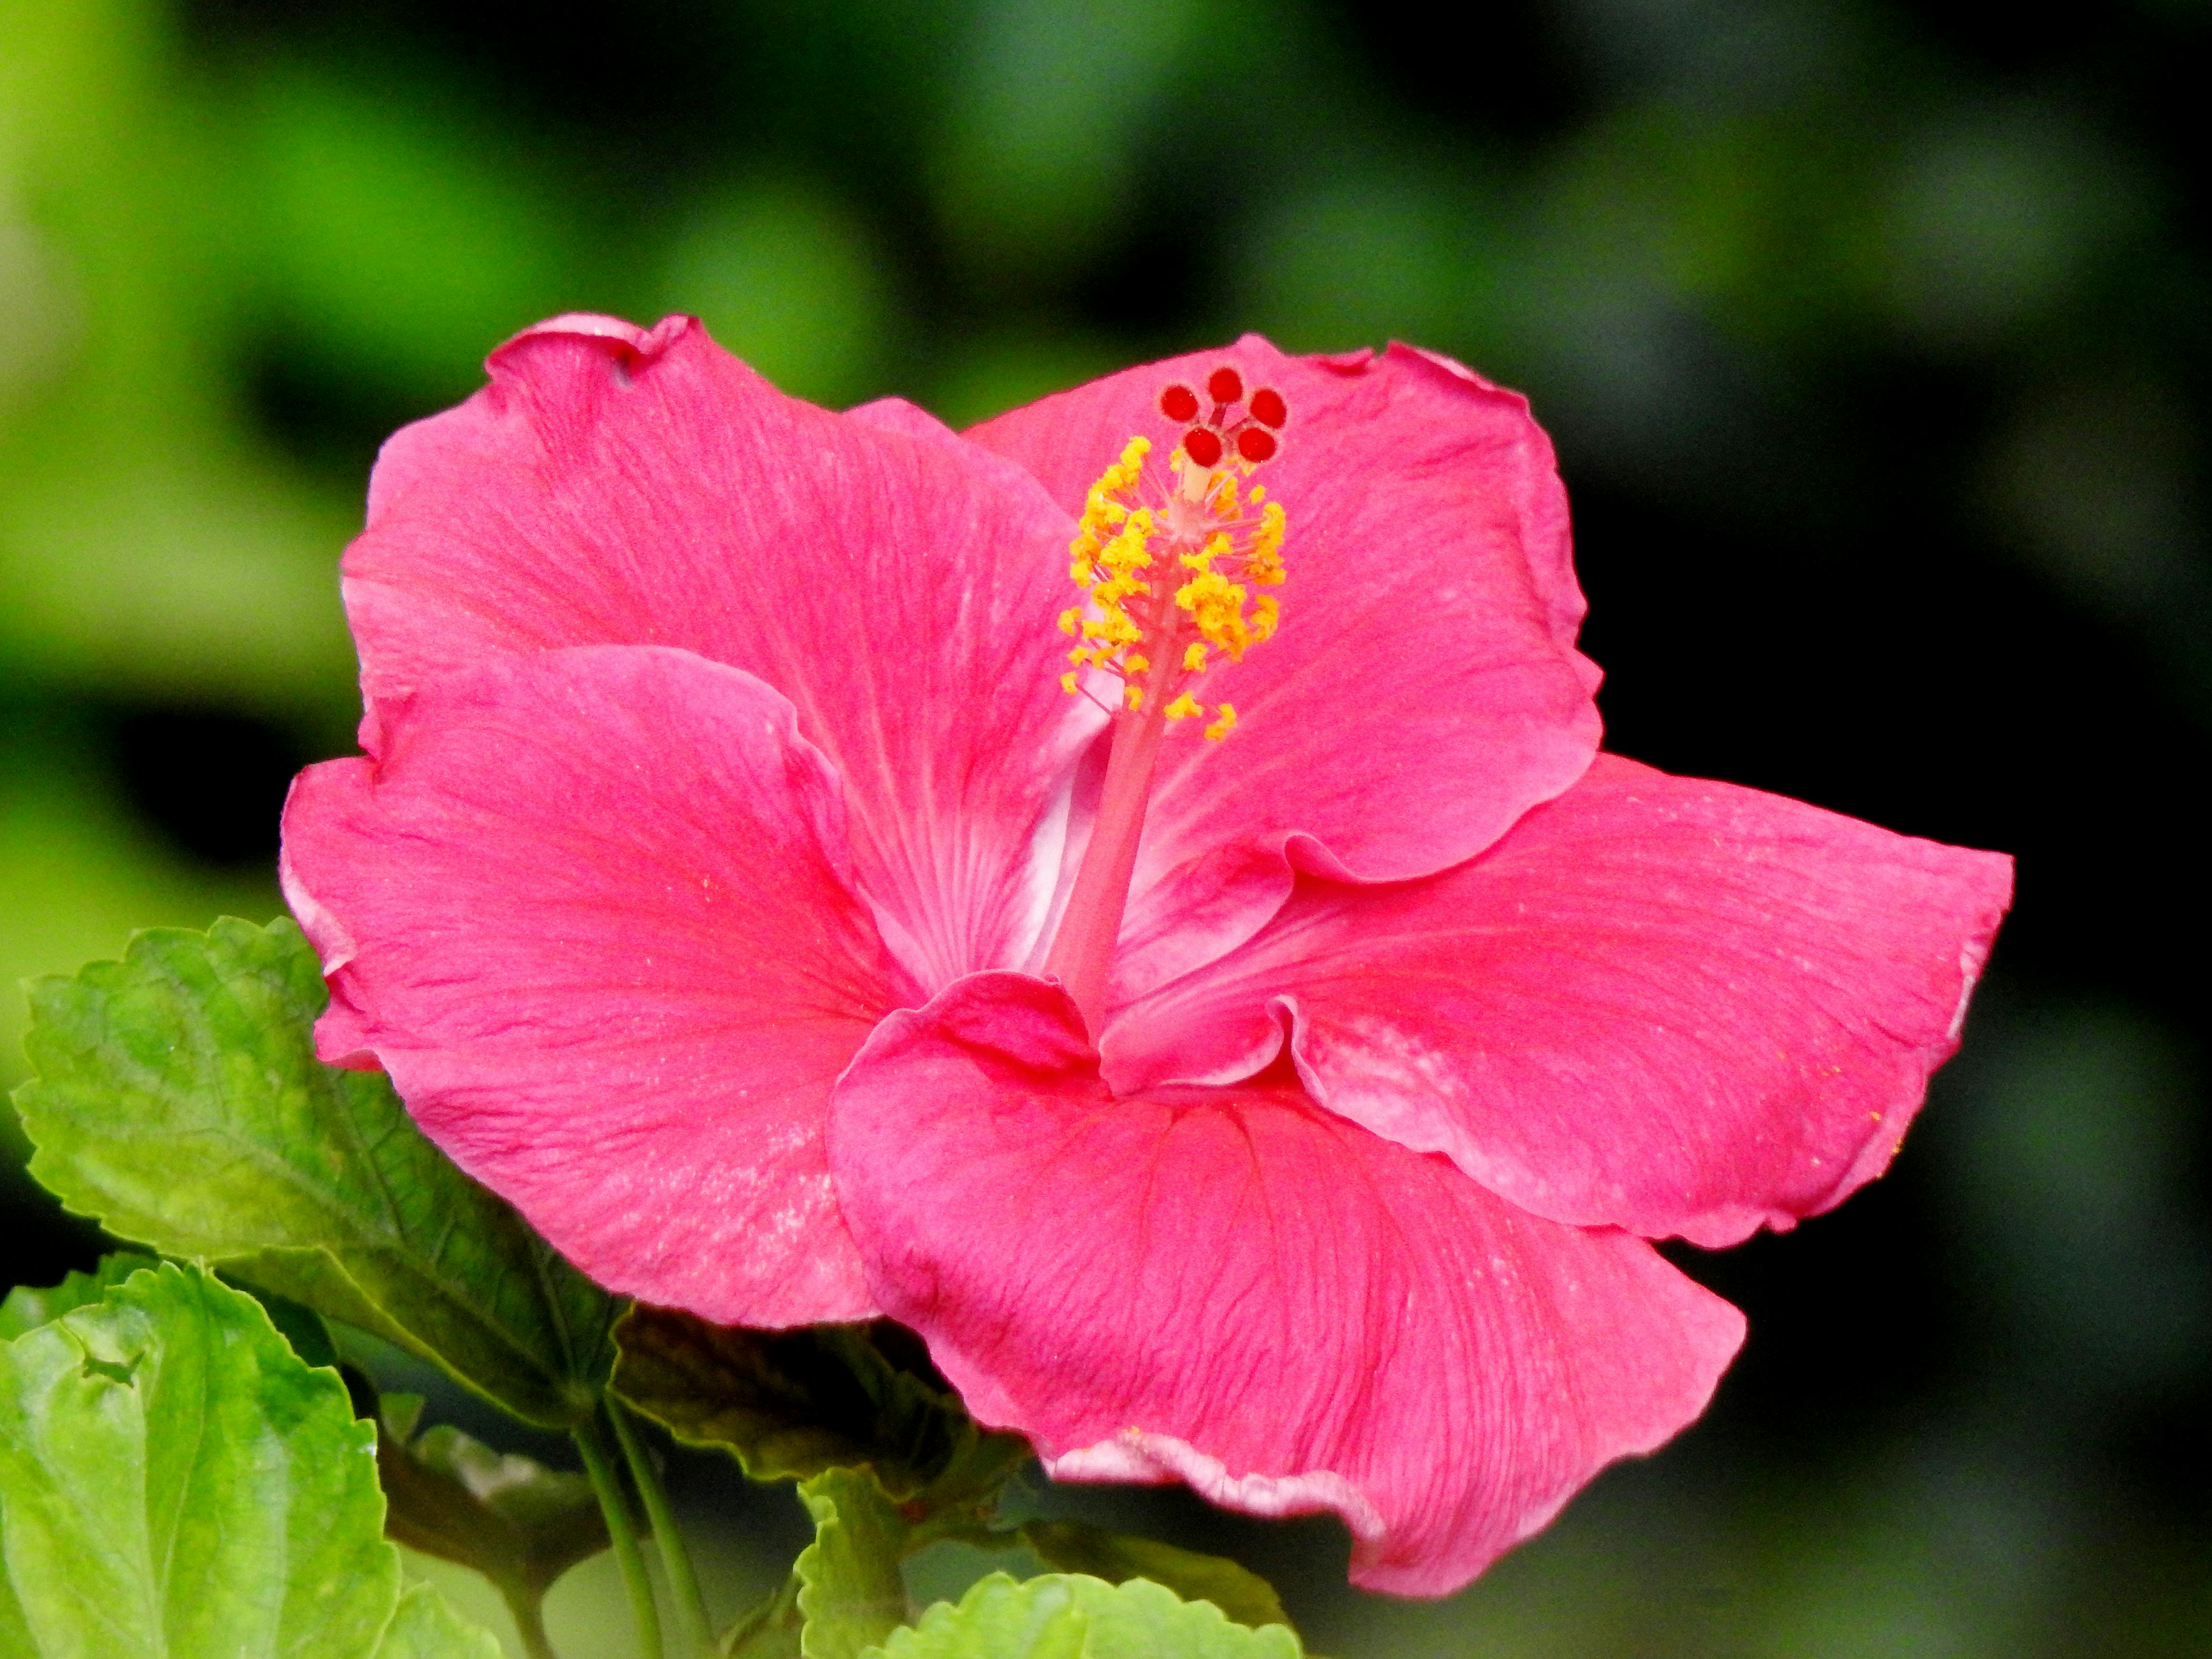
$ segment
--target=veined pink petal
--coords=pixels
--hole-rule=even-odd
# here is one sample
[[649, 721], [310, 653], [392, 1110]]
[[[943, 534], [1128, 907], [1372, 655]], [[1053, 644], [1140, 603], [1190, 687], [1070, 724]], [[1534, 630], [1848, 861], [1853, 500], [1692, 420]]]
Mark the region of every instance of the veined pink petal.
[[490, 385], [465, 404], [401, 431], [386, 447], [372, 480], [368, 529], [347, 552], [344, 586], [369, 708], [363, 746], [378, 751], [387, 704], [443, 672], [491, 656], [596, 643], [675, 645], [752, 672], [792, 700], [802, 734], [829, 755], [846, 785], [855, 869], [893, 950], [920, 982], [933, 987], [975, 968], [1019, 958], [1041, 921], [1044, 898], [1029, 884], [1030, 841], [1073, 754], [1101, 724], [1096, 710], [1059, 690], [1069, 520], [1021, 469], [969, 443], [908, 406], [839, 416], [781, 395], [679, 316], [646, 331], [606, 318], [565, 317], [527, 331], [492, 356]]
[[2010, 860], [1903, 836], [1782, 797], [1671, 775], [1603, 755], [1573, 789], [1530, 814], [1481, 857], [1434, 879], [1380, 890], [1310, 881], [1248, 946], [1130, 1008], [1107, 1036], [1108, 1073], [1125, 1089], [1172, 1077], [1230, 1075], [1267, 1062], [1279, 1042], [1273, 1006], [1291, 1015], [1297, 1062], [1316, 1098], [1403, 1146], [1442, 1152], [1492, 1189], [1543, 1217], [1719, 1246], [1831, 1207], [1884, 1169], [1922, 1100], [1929, 1074], [1955, 1050], [1966, 1000], [2010, 896]]
[[837, 778], [796, 730], [788, 702], [749, 674], [673, 648], [594, 647], [499, 659], [441, 677], [394, 708], [376, 758], [336, 761], [302, 774], [286, 806], [283, 873], [287, 896], [322, 954], [335, 999], [319, 1036], [325, 1057], [380, 1061], [423, 1129], [465, 1169], [513, 1201], [564, 1255], [609, 1287], [726, 1322], [770, 1326], [866, 1317], [874, 1311], [829, 1179], [824, 1135], [830, 1085], [893, 998], [894, 971], [846, 872]]
[[1014, 974], [979, 975], [880, 1027], [836, 1090], [831, 1164], [879, 1305], [917, 1330], [979, 1419], [1030, 1434], [1054, 1473], [1074, 1479], [1185, 1479], [1216, 1501], [1264, 1514], [1334, 1510], [1355, 1532], [1354, 1582], [1405, 1595], [1446, 1594], [1545, 1522], [1602, 1464], [1659, 1444], [1698, 1413], [1742, 1336], [1742, 1317], [1626, 1233], [1566, 1228], [1518, 1211], [1438, 1158], [1407, 1152], [1313, 1105], [1293, 1086], [1175, 1090], [1115, 1099], [1101, 1082], [1073, 1005], [1056, 986]]
[[1597, 748], [1596, 671], [1573, 647], [1584, 605], [1571, 570], [1566, 506], [1550, 445], [1521, 399], [1443, 359], [1396, 346], [1381, 358], [1297, 359], [1250, 335], [1233, 347], [1128, 370], [998, 417], [969, 435], [1024, 464], [1072, 511], [1132, 434], [1152, 435], [1163, 451], [1178, 434], [1155, 407], [1161, 389], [1176, 381], [1201, 386], [1215, 367], [1233, 364], [1249, 389], [1273, 386], [1289, 404], [1281, 452], [1254, 477], [1289, 514], [1280, 631], [1243, 660], [1207, 672], [1194, 694], [1234, 703], [1241, 718], [1232, 738], [1217, 745], [1185, 732], [1161, 761], [1122, 935], [1114, 996], [1133, 997], [1247, 938], [1290, 890], [1291, 866], [1363, 882], [1427, 875], [1480, 852], [1528, 808], [1571, 785]]

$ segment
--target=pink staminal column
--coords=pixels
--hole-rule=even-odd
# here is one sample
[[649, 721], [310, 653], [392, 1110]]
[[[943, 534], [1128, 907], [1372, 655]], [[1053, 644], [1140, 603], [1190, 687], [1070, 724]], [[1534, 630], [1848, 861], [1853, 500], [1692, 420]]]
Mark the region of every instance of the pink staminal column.
[[1158, 699], [1115, 715], [1109, 759], [1093, 829], [1059, 928], [1047, 957], [1045, 972], [1060, 979], [1081, 1012], [1094, 1042], [1103, 1028], [1107, 978], [1121, 925], [1141, 835], [1145, 810], [1167, 723]]

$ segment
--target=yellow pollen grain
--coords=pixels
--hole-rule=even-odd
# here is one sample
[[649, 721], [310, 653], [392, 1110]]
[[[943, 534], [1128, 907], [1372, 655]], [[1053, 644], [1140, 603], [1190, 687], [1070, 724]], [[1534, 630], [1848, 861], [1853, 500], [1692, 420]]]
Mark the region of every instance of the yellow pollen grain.
[[1204, 708], [1186, 691], [1168, 706], [1164, 712], [1167, 719], [1178, 720], [1203, 715]]
[[1186, 648], [1182, 665], [1187, 672], [1201, 672], [1206, 667], [1207, 647], [1204, 643], [1194, 642]]
[[1236, 711], [1231, 704], [1224, 702], [1218, 705], [1218, 718], [1204, 729], [1204, 737], [1213, 741], [1219, 741], [1226, 737], [1237, 723]]
[[1127, 707], [1132, 710], [1137, 710], [1142, 707], [1144, 694], [1141, 688], [1133, 685], [1124, 687], [1124, 693]]

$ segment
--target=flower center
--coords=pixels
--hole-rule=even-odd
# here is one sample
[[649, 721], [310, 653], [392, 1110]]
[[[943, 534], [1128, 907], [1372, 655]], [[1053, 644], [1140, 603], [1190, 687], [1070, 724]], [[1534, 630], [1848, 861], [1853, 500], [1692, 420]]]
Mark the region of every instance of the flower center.
[[[1092, 831], [1044, 969], [1066, 986], [1095, 1040], [1103, 1023], [1107, 975], [1121, 923], [1153, 772], [1169, 726], [1206, 715], [1192, 687], [1224, 657], [1232, 662], [1276, 631], [1280, 607], [1267, 589], [1282, 584], [1285, 514], [1261, 485], [1245, 489], [1255, 469], [1275, 455], [1288, 410], [1278, 392], [1262, 387], [1246, 400], [1241, 375], [1224, 365], [1206, 380], [1210, 412], [1192, 387], [1173, 384], [1158, 398], [1160, 413], [1185, 429], [1164, 470], [1147, 467], [1152, 441], [1135, 436], [1090, 491], [1072, 550], [1071, 575], [1085, 599], [1060, 617], [1060, 628], [1078, 640], [1060, 682], [1066, 691], [1091, 696], [1102, 676], [1115, 682], [1109, 762]], [[1237, 721], [1234, 706], [1221, 701], [1203, 731], [1208, 740], [1224, 739]]]

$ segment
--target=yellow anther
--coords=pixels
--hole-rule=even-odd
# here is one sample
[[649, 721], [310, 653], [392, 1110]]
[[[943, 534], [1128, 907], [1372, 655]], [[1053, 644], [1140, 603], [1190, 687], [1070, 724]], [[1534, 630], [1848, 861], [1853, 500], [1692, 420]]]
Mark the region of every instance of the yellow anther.
[[1078, 676], [1072, 671], [1060, 675], [1060, 683], [1064, 692], [1073, 695], [1078, 691]]
[[1181, 720], [1202, 716], [1204, 712], [1203, 706], [1199, 703], [1186, 691], [1168, 706], [1164, 712], [1169, 720]]
[[1081, 606], [1072, 607], [1061, 613], [1058, 620], [1058, 626], [1062, 633], [1072, 636], [1077, 634], [1082, 616]]
[[1254, 537], [1252, 556], [1255, 560], [1273, 560], [1278, 558], [1286, 532], [1286, 514], [1279, 502], [1267, 502], [1264, 507], [1260, 526]]
[[1131, 654], [1126, 659], [1123, 665], [1125, 672], [1133, 674], [1145, 673], [1151, 666], [1149, 659], [1140, 654]]
[[1152, 561], [1146, 546], [1152, 530], [1151, 516], [1147, 512], [1140, 511], [1131, 515], [1127, 523], [1100, 551], [1097, 560], [1111, 569], [1121, 572], [1149, 565]]
[[1218, 718], [1205, 728], [1203, 736], [1216, 742], [1224, 738], [1237, 724], [1237, 716], [1233, 706], [1224, 702], [1218, 705]]
[[1181, 555], [1180, 562], [1195, 571], [1204, 573], [1211, 570], [1215, 560], [1233, 557], [1234, 549], [1231, 538], [1224, 532], [1216, 532], [1198, 553]]
[[1127, 707], [1132, 711], [1141, 708], [1144, 696], [1142, 689], [1133, 684], [1124, 687], [1124, 695]]
[[1190, 614], [1206, 641], [1228, 652], [1233, 659], [1239, 659], [1252, 637], [1242, 611], [1246, 590], [1214, 571], [1200, 574], [1176, 592], [1176, 604]]
[[1201, 672], [1206, 667], [1207, 647], [1202, 643], [1194, 642], [1186, 648], [1182, 665], [1186, 672]]

